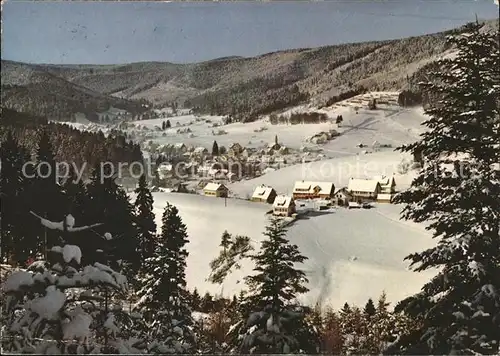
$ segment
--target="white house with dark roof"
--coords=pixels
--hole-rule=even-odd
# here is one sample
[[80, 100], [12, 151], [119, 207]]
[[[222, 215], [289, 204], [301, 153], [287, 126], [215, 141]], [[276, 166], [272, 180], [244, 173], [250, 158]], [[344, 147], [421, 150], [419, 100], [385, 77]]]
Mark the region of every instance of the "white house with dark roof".
[[297, 200], [298, 199], [331, 199], [334, 195], [334, 191], [335, 187], [332, 182], [323, 182], [301, 181], [296, 181], [293, 190], [293, 198]]
[[271, 187], [263, 185], [259, 185], [255, 190], [251, 198], [251, 201], [258, 202], [273, 203], [277, 195], [275, 190]]
[[284, 217], [291, 216], [296, 211], [295, 207], [295, 203], [293, 197], [282, 195], [278, 195], [275, 199], [273, 205], [273, 215], [280, 216], [286, 216]]

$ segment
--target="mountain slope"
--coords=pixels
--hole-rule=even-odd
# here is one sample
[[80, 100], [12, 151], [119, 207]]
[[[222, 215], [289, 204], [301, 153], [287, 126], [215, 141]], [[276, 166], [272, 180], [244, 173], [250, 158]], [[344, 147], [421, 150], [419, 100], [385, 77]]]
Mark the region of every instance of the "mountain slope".
[[111, 106], [126, 110], [133, 115], [144, 111], [140, 103], [124, 99], [109, 96], [104, 93], [100, 93], [83, 86], [71, 82], [60, 76], [45, 70], [40, 66], [7, 61], [2, 61], [2, 69], [1, 73], [2, 91], [1, 95], [2, 107], [45, 117], [55, 120], [69, 120], [74, 117], [74, 113], [84, 113], [90, 119], [95, 118], [97, 113], [107, 111]]
[[[450, 54], [452, 50], [446, 43], [446, 36], [461, 29], [434, 34], [397, 40], [338, 45], [309, 49], [299, 49], [276, 52], [250, 58], [228, 57], [200, 63], [184, 64], [149, 62], [120, 65], [34, 65], [8, 62], [7, 74], [2, 68], [2, 84], [11, 84], [4, 97], [10, 107], [22, 110], [27, 105], [30, 111], [33, 106], [25, 103], [33, 96], [44, 110], [55, 104], [66, 112], [77, 108], [81, 110], [74, 98], [85, 107], [93, 110], [109, 105], [130, 105], [129, 101], [118, 102], [119, 99], [136, 100], [144, 99], [160, 106], [174, 101], [202, 112], [217, 114], [231, 114], [244, 119], [278, 110], [311, 100], [317, 105], [324, 105], [340, 94], [365, 90], [388, 90], [395, 91], [414, 87], [414, 79], [421, 78], [437, 58]], [[488, 22], [484, 28], [499, 30], [497, 22]]]

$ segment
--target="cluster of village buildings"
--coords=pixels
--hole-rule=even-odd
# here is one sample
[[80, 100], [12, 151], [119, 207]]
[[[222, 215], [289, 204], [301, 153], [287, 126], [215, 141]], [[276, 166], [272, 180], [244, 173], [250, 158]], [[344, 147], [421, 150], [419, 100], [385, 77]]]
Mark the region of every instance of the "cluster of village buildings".
[[169, 179], [181, 176], [194, 179], [200, 178], [227, 183], [244, 178], [253, 178], [281, 168], [287, 165], [301, 162], [305, 163], [325, 158], [321, 153], [308, 151], [305, 147], [301, 152], [294, 152], [286, 146], [278, 142], [277, 136], [274, 141], [259, 149], [248, 147], [244, 147], [239, 143], [234, 143], [227, 148], [219, 147], [219, 152], [215, 154], [204, 147], [187, 146], [183, 143], [161, 145], [155, 149], [155, 158], [161, 155], [164, 161], [158, 165], [157, 170], [161, 179]]
[[[390, 203], [396, 191], [396, 183], [394, 177], [381, 176], [368, 179], [351, 178], [347, 187], [336, 190], [334, 184], [330, 182], [296, 181], [291, 195], [279, 195], [274, 188], [265, 185], [257, 186], [250, 201], [272, 204], [273, 208], [273, 214], [279, 216], [291, 216], [296, 213], [296, 201], [312, 200], [310, 199], [324, 201], [328, 204], [348, 207], [353, 204], [356, 205], [365, 202], [377, 202]], [[229, 192], [228, 188], [222, 183], [209, 182], [203, 189], [204, 195], [218, 197], [227, 197]]]

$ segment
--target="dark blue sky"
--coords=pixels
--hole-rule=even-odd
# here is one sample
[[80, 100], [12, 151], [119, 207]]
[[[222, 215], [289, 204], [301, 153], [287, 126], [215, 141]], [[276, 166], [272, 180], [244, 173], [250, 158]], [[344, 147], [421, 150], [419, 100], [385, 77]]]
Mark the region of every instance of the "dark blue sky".
[[193, 62], [234, 55], [251, 56], [282, 49], [317, 46], [350, 42], [390, 39], [435, 32], [455, 27], [473, 20], [476, 12], [479, 18], [490, 19], [498, 17], [498, 6], [491, 0], [371, 0], [362, 0], [311, 2], [172, 3], [134, 2], [34, 2], [10, 0], [3, 4], [2, 58], [35, 63], [87, 63], [104, 64], [148, 61]]

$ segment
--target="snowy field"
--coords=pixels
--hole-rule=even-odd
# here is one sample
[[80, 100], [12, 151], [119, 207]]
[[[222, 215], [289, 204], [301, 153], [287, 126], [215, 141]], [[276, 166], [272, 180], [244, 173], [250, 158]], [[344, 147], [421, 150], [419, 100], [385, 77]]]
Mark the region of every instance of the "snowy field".
[[[289, 229], [288, 238], [299, 246], [301, 252], [309, 258], [303, 267], [310, 281], [309, 286], [311, 290], [305, 297], [305, 302], [313, 304], [319, 301], [328, 303], [339, 309], [345, 302], [363, 304], [371, 297], [376, 299], [383, 290], [387, 293], [389, 301], [395, 302], [419, 290], [425, 281], [431, 277], [433, 273], [415, 273], [408, 270], [408, 264], [402, 260], [406, 255], [432, 246], [433, 241], [423, 227], [409, 222], [398, 221], [399, 206], [377, 203], [375, 209], [365, 210], [351, 210], [339, 208], [329, 212], [296, 221]], [[161, 227], [161, 217], [165, 203], [169, 202], [177, 207], [184, 222], [187, 226], [190, 242], [187, 247], [189, 252], [187, 274], [188, 288], [193, 289], [197, 287], [201, 294], [206, 291], [232, 296], [245, 286], [242, 277], [251, 273], [252, 265], [246, 264], [227, 279], [223, 286], [215, 285], [205, 281], [209, 274], [209, 262], [218, 255], [220, 239], [224, 229], [231, 233], [249, 236], [257, 248], [263, 237], [262, 233], [267, 222], [266, 211], [270, 209], [269, 205], [234, 199], [227, 199], [227, 206], [224, 206], [224, 199], [177, 193], [154, 193], [154, 209], [157, 224]]]
[[[214, 140], [226, 147], [235, 142], [248, 147], [261, 147], [273, 141], [276, 134], [281, 143], [293, 149], [305, 146], [322, 149], [325, 160], [289, 166], [256, 178], [229, 184], [230, 194], [235, 197], [248, 198], [259, 184], [271, 185], [279, 193], [291, 194], [295, 180], [332, 181], [337, 188], [346, 186], [350, 177], [372, 177], [376, 175], [394, 175], [398, 191], [408, 187], [415, 172], [401, 173], [399, 166], [402, 160], [411, 161], [411, 156], [393, 151], [399, 145], [416, 141], [422, 130], [421, 124], [425, 118], [421, 108], [402, 109], [397, 106], [395, 93], [371, 93], [353, 98], [322, 109], [305, 106], [290, 108], [285, 114], [316, 111], [326, 113], [331, 120], [323, 124], [271, 125], [267, 117], [252, 123], [236, 123], [212, 128], [214, 123], [222, 123], [222, 117], [185, 115], [169, 118], [173, 128], [163, 131], [156, 131], [166, 119], [133, 121], [135, 137], [153, 141], [159, 144], [176, 143], [205, 147], [210, 150]], [[305, 298], [308, 305], [323, 301], [339, 309], [346, 301], [362, 305], [370, 298], [377, 298], [384, 290], [391, 302], [397, 302], [406, 296], [417, 292], [433, 273], [415, 273], [408, 270], [408, 264], [402, 260], [406, 255], [431, 247], [434, 242], [423, 226], [399, 220], [400, 205], [376, 204], [374, 209], [346, 210], [341, 208], [299, 220], [290, 226], [288, 237], [309, 258], [303, 267], [308, 273], [310, 291]], [[164, 205], [167, 201], [176, 206], [187, 227], [190, 239], [187, 278], [189, 288], [231, 296], [244, 287], [243, 276], [252, 273], [252, 263], [245, 264], [227, 279], [223, 286], [207, 283], [210, 261], [218, 255], [220, 238], [224, 231], [249, 236], [257, 248], [268, 219], [265, 214], [272, 206], [239, 199], [227, 199], [227, 207], [223, 199], [190, 194], [154, 193], [154, 210], [159, 228]], [[322, 145], [314, 145], [306, 140], [313, 135], [331, 129], [337, 130], [342, 135]], [[379, 99], [378, 110], [367, 110], [367, 103], [371, 96]], [[339, 128], [334, 122], [337, 115], [342, 115], [344, 120]], [[392, 146], [374, 149], [375, 140], [380, 145]], [[220, 130], [227, 131], [225, 135], [212, 135]], [[185, 131], [189, 127], [190, 133], [177, 133], [177, 128]], [[87, 129], [82, 122], [78, 129]]]

